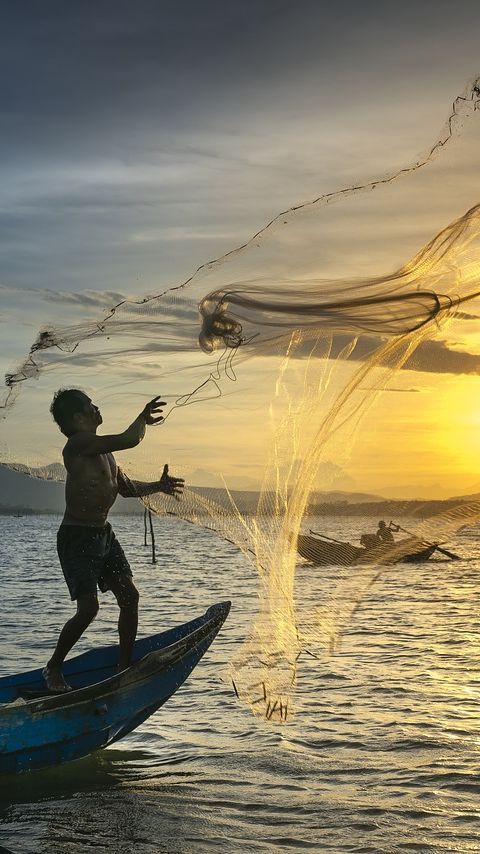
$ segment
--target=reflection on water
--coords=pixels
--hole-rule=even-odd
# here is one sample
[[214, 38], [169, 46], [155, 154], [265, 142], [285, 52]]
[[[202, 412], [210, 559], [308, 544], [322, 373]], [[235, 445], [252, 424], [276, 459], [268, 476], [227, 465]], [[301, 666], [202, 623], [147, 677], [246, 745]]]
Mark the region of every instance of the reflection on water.
[[[210, 533], [168, 520], [156, 520], [159, 563], [153, 567], [144, 548], [141, 520], [120, 518], [113, 523], [131, 561], [142, 594], [140, 632], [147, 635], [197, 615], [213, 602], [232, 598], [233, 610], [219, 637], [185, 685], [163, 709], [117, 746], [61, 768], [0, 780], [0, 844], [16, 853], [77, 854], [85, 852], [146, 852], [275, 851], [392, 852], [412, 849], [435, 852], [480, 851], [479, 778], [480, 712], [478, 586], [479, 531], [464, 531], [452, 545], [467, 560], [387, 568], [365, 597], [346, 630], [336, 656], [305, 657], [299, 675], [297, 716], [282, 730], [257, 720], [238, 701], [224, 676], [226, 663], [244, 636], [257, 603], [255, 573], [230, 544], [219, 543]], [[0, 623], [1, 674], [43, 664], [71, 607], [54, 551], [56, 518], [0, 518], [3, 578]], [[334, 581], [330, 569], [302, 568], [296, 581], [300, 599], [310, 606], [326, 602], [334, 583], [339, 591], [355, 588], [354, 569], [344, 569]], [[116, 630], [116, 608], [106, 595], [98, 618], [77, 650], [111, 642]], [[342, 520], [342, 530], [329, 520], [329, 534], [356, 537], [363, 520]]]

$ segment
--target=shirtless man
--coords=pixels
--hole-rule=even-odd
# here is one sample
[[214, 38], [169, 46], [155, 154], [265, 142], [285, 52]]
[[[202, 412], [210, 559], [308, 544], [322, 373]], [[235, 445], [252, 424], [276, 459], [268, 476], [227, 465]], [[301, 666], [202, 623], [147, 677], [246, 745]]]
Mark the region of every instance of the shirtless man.
[[55, 651], [42, 672], [48, 688], [55, 693], [70, 690], [61, 672], [65, 657], [98, 613], [97, 585], [102, 592], [111, 590], [115, 596], [120, 610], [118, 625], [120, 647], [119, 656], [119, 671], [129, 666], [138, 623], [138, 592], [133, 582], [130, 566], [107, 518], [109, 511], [119, 494], [125, 497], [140, 497], [159, 492], [179, 497], [183, 491], [184, 480], [169, 476], [167, 464], [159, 481], [151, 482], [131, 481], [117, 466], [112, 452], [136, 447], [144, 437], [146, 426], [163, 422], [162, 407], [166, 405], [158, 396], [148, 403], [140, 414], [125, 431], [117, 435], [96, 436], [97, 429], [103, 421], [99, 409], [85, 393], [77, 389], [62, 389], [55, 394], [50, 410], [61, 431], [68, 439], [63, 451], [64, 464], [67, 471], [66, 488], [66, 511], [57, 535], [57, 549], [64, 576], [72, 599], [77, 601], [77, 613], [63, 626]]

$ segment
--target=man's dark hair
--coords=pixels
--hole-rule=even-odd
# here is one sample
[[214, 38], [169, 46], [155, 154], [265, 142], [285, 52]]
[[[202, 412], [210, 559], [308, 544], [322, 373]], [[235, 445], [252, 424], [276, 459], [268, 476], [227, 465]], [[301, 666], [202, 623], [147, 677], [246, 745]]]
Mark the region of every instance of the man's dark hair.
[[69, 436], [75, 432], [75, 427], [73, 421], [73, 416], [84, 411], [85, 405], [84, 392], [78, 389], [61, 389], [55, 393], [50, 409], [50, 413], [64, 435]]

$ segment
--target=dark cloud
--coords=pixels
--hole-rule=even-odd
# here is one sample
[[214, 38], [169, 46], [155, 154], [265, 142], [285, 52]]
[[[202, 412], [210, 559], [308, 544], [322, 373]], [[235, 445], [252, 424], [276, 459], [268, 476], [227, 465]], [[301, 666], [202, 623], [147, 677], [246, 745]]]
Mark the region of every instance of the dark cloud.
[[[480, 355], [459, 349], [454, 349], [448, 342], [440, 340], [425, 341], [419, 345], [412, 356], [404, 364], [403, 369], [412, 371], [442, 374], [480, 374]], [[365, 362], [385, 343], [382, 338], [373, 336], [360, 336], [350, 356], [348, 361]], [[351, 340], [351, 336], [345, 335], [336, 335], [333, 339], [331, 351], [331, 359], [339, 358]], [[307, 341], [295, 351], [295, 357], [300, 358], [311, 358], [311, 342]], [[386, 389], [392, 391], [420, 391], [420, 389], [397, 389]]]
[[411, 370], [438, 373], [465, 374], [480, 374], [480, 355], [450, 348], [445, 341], [429, 341], [421, 344], [411, 358], [407, 361], [405, 368]]
[[[0, 70], [2, 105], [2, 147], [15, 157], [19, 149], [58, 151], [68, 142], [77, 150], [97, 150], [101, 140], [103, 150], [129, 155], [144, 130], [161, 129], [165, 134], [192, 124], [196, 115], [215, 112], [229, 99], [233, 101], [249, 80], [261, 88], [274, 76], [283, 76], [286, 67], [312, 51], [314, 32], [325, 61], [333, 54], [333, 45], [322, 31], [326, 21], [312, 3], [305, 3], [301, 16], [289, 4], [280, 0], [246, 0], [235, 5], [215, 0], [199, 3], [194, 0], [141, 0], [135, 4], [122, 0], [98, 3], [87, 0], [78, 5], [59, 2], [13, 4], [3, 9]], [[290, 54], [288, 63], [282, 56], [288, 47]]]
[[63, 292], [46, 289], [44, 290], [39, 289], [38, 296], [45, 301], [60, 304], [80, 306], [84, 306], [89, 308], [96, 307], [105, 310], [127, 298], [119, 293], [110, 291], [100, 292], [87, 290], [80, 292]]
[[[404, 369], [422, 372], [461, 374], [475, 374], [480, 373], [480, 355], [452, 348], [448, 342], [440, 340], [422, 342], [404, 365]], [[361, 361], [366, 361], [382, 343], [382, 338], [360, 337], [351, 358]], [[348, 339], [339, 336], [334, 346], [336, 356], [338, 355], [346, 344]]]
[[[480, 374], [480, 355], [452, 348], [447, 342], [441, 340], [425, 341], [419, 345], [412, 357], [408, 359], [404, 366], [404, 370], [442, 374]], [[353, 359], [365, 362], [382, 343], [381, 339], [361, 337], [352, 355]], [[335, 347], [340, 353], [342, 338]]]
[[462, 32], [464, 52], [474, 36], [475, 3], [464, 2], [453, 9], [437, 2], [410, 3], [410, 11], [376, 0], [361, 4], [348, 0], [339, 7], [307, 0], [294, 4], [280, 0], [244, 0], [240, 3], [226, 3], [222, 0], [136, 0], [112, 0], [66, 3], [59, 0], [3, 4], [0, 42], [1, 152], [16, 160], [27, 150], [35, 157], [78, 152], [106, 152], [134, 159], [139, 143], [145, 152], [145, 136], [152, 132], [149, 143], [156, 150], [158, 141], [152, 133], [160, 133], [163, 141], [183, 129], [210, 122], [213, 116], [238, 116], [241, 122], [246, 108], [254, 111], [262, 101], [283, 104], [285, 117], [295, 121], [304, 108], [313, 110], [334, 106], [327, 92], [336, 100], [340, 80], [344, 82], [346, 99], [360, 97], [367, 83], [376, 88], [372, 47], [378, 63], [389, 57], [392, 73], [381, 85], [391, 88], [395, 98], [400, 69], [407, 75], [412, 64], [449, 46]]
[[[316, 194], [323, 182], [339, 172], [339, 159], [354, 171], [359, 139], [349, 126], [370, 128], [374, 109], [382, 128], [413, 93], [425, 104], [434, 92], [442, 114], [450, 97], [464, 85], [469, 54], [477, 56], [476, 3], [391, 5], [375, 0], [361, 4], [348, 0], [340, 6], [308, 0], [244, 0], [239, 4], [215, 0], [107, 0], [65, 4], [64, 0], [27, 1], [2, 5], [0, 35], [0, 279], [17, 287], [149, 291], [186, 277], [194, 267], [242, 242], [284, 207]], [[330, 127], [339, 120], [342, 145]]]
[[470, 320], [480, 320], [480, 316], [475, 314], [467, 313], [463, 311], [459, 311], [455, 312], [455, 319]]

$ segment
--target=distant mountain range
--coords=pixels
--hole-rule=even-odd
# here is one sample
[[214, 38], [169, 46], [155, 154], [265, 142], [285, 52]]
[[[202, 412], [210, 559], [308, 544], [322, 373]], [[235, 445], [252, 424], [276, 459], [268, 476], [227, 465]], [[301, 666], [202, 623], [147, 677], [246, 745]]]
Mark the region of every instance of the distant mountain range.
[[[29, 476], [27, 467], [21, 465], [17, 471], [0, 464], [0, 513], [21, 512], [64, 514], [64, 483], [58, 480], [66, 474], [62, 465], [54, 463], [41, 469], [32, 470], [35, 476]], [[443, 500], [397, 500], [362, 492], [331, 491], [311, 493], [308, 512], [313, 515], [369, 515], [390, 519], [401, 515], [428, 516], [448, 507], [457, 505], [462, 502], [480, 500], [480, 493]], [[252, 490], [232, 490], [231, 496], [241, 513], [254, 513], [257, 505], [258, 493]], [[111, 512], [136, 515], [143, 513], [142, 504], [136, 499], [124, 499], [119, 496]], [[208, 498], [225, 506], [226, 491], [208, 487], [191, 486], [192, 491], [199, 490]]]
[[462, 496], [456, 496], [451, 499], [452, 500], [456, 501], [469, 502], [475, 502], [480, 501], [480, 492], [475, 493]]
[[[64, 513], [64, 489], [65, 469], [60, 463], [53, 463], [41, 468], [29, 469], [23, 465], [16, 465], [15, 470], [0, 464], [0, 509], [19, 508], [28, 508], [35, 512]], [[381, 496], [360, 492], [351, 492], [334, 491], [313, 493], [311, 497], [311, 504], [362, 504], [385, 500]], [[258, 499], [258, 492], [251, 490], [232, 490], [232, 496], [240, 510], [247, 511], [255, 509]], [[119, 497], [115, 505], [116, 511], [124, 513], [138, 513], [143, 511], [137, 499], [123, 499]], [[191, 486], [193, 490], [199, 490], [213, 500], [219, 500], [222, 504], [221, 495], [225, 495], [224, 491], [211, 487], [201, 487]]]
[[[28, 469], [22, 465], [23, 471], [16, 471], [0, 464], [0, 512], [16, 511], [25, 510], [38, 513], [51, 513], [63, 515], [65, 507], [64, 493], [65, 485], [56, 478], [64, 475], [64, 468], [59, 464], [52, 464], [42, 469], [35, 469], [36, 476], [32, 477], [25, 473]], [[119, 497], [116, 502], [114, 512], [119, 513], [143, 513], [142, 507], [137, 499], [126, 499]], [[40, 474], [46, 479], [41, 479]]]
[[386, 501], [384, 497], [378, 495], [361, 492], [331, 491], [329, 492], [312, 492], [310, 500], [311, 504], [321, 503], [330, 504], [360, 504]]

